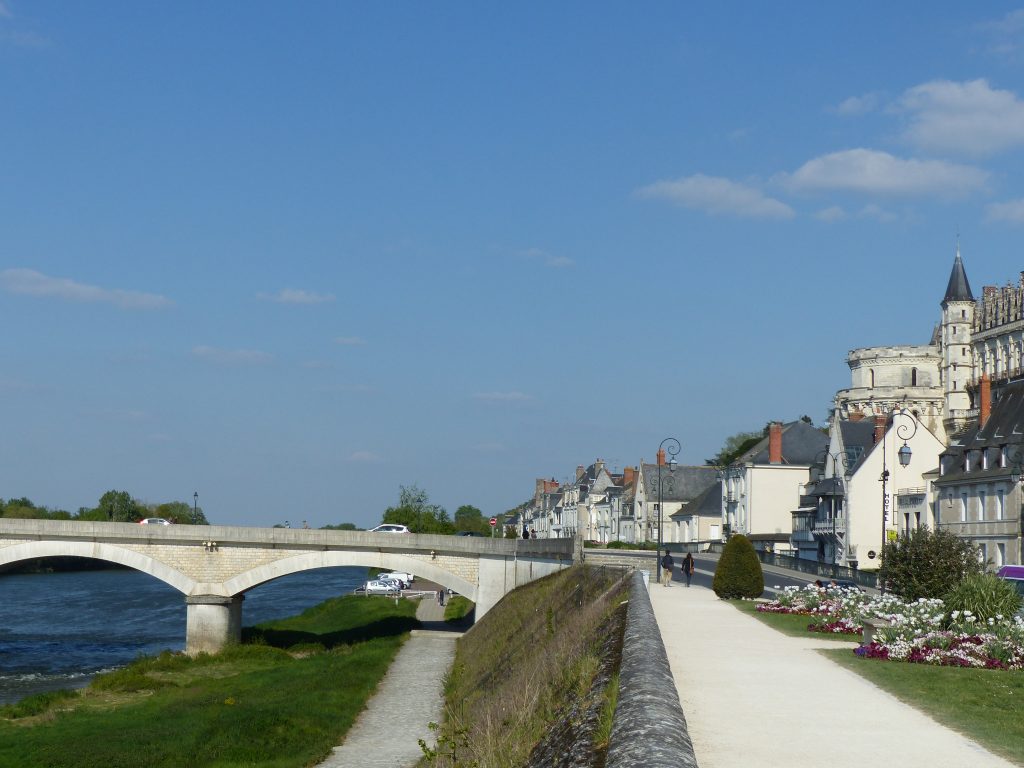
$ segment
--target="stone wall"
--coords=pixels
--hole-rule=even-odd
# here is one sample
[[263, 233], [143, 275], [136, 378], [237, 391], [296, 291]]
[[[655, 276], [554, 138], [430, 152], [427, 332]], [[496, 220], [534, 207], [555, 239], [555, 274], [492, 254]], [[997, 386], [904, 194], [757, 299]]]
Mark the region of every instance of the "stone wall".
[[606, 763], [607, 768], [697, 768], [697, 763], [665, 650], [647, 590], [640, 575], [635, 573], [631, 584], [630, 595], [619, 676], [619, 693]]

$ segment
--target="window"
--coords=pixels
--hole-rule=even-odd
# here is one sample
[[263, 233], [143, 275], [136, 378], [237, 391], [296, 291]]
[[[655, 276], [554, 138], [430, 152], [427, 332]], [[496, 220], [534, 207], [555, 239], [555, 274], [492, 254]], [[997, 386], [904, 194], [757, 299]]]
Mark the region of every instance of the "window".
[[911, 386], [917, 386], [917, 371], [916, 367], [911, 369]]
[[961, 356], [966, 356], [966, 348], [961, 348]]
[[967, 522], [967, 492], [961, 492], [960, 501], [960, 522]]
[[1005, 543], [997, 543], [996, 545], [995, 560], [996, 558], [995, 566], [998, 567], [1002, 566], [1005, 562]]
[[957, 332], [957, 328], [954, 324], [951, 331], [953, 336], [955, 336]]
[[999, 488], [996, 492], [996, 520], [1004, 520], [1005, 500], [1005, 489]]
[[987, 493], [985, 490], [979, 490], [979, 499], [978, 520], [983, 521], [985, 520]]
[[873, 369], [869, 369], [870, 377], [870, 385], [873, 389], [875, 386], [875, 373]]
[[966, 319], [966, 311], [967, 310], [963, 309], [961, 311], [961, 317], [965, 319]]
[[981, 452], [981, 469], [985, 470], [989, 468], [988, 463], [988, 448], [984, 448]]

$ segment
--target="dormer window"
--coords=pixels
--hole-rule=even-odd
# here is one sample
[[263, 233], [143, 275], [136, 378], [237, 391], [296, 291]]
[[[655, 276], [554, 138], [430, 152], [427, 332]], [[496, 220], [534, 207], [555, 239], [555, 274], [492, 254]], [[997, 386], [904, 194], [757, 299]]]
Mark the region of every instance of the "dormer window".
[[1007, 468], [1007, 446], [1003, 445], [1005, 446], [1001, 446], [1000, 452], [999, 465], [1000, 468]]
[[988, 463], [988, 449], [986, 448], [981, 450], [981, 469], [986, 470], [989, 468]]
[[970, 451], [965, 451], [964, 456], [964, 463], [963, 468], [964, 472], [970, 472], [970, 466], [971, 460]]

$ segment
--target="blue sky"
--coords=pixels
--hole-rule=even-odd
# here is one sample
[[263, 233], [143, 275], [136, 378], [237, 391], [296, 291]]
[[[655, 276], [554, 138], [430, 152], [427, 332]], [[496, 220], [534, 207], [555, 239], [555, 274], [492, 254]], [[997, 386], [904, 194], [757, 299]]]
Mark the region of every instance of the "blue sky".
[[845, 353], [858, 346], [926, 342], [937, 318], [958, 235], [972, 287], [1016, 280], [1024, 215], [1024, 5], [869, 4], [649, 3], [641, 11], [622, 3], [67, 3], [0, 0], [0, 394], [5, 438], [0, 449], [0, 495], [73, 510], [115, 487], [147, 502], [198, 499], [213, 522], [264, 525], [285, 520], [373, 525], [404, 485], [417, 484], [451, 512], [462, 503], [499, 513], [530, 497], [536, 476], [564, 478], [600, 456], [616, 468], [652, 459], [662, 437], [678, 437], [685, 463], [702, 463], [732, 433], [807, 414], [823, 423], [833, 393], [850, 382]]

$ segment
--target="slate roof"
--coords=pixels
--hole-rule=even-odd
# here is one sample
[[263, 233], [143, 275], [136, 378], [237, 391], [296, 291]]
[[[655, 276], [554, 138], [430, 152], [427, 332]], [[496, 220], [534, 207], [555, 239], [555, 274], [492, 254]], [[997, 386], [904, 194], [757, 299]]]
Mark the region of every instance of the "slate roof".
[[[818, 456], [828, 447], [828, 436], [813, 426], [803, 421], [797, 421], [782, 425], [782, 464], [814, 465]], [[769, 438], [767, 436], [732, 463], [741, 465], [749, 463], [760, 464], [769, 464]]]
[[975, 301], [965, 272], [958, 247], [955, 259], [943, 301], [943, 305], [952, 301]]
[[674, 518], [687, 517], [694, 514], [708, 516], [721, 517], [722, 482], [717, 480], [689, 503], [686, 507], [670, 516]]
[[[1005, 477], [1009, 474], [1015, 459], [1019, 456], [1024, 462], [1024, 382], [1014, 382], [1001, 389], [998, 400], [993, 404], [989, 419], [983, 427], [973, 426], [961, 436], [958, 443], [950, 446], [940, 455], [940, 460], [947, 469], [935, 482], [936, 486], [961, 480], [982, 481], [990, 477]], [[981, 450], [986, 448], [996, 449], [989, 456], [989, 470], [981, 469]], [[999, 468], [999, 453], [1003, 445], [1008, 446], [1008, 467]], [[969, 471], [964, 470], [964, 451], [972, 451], [972, 465]]]
[[[708, 466], [678, 466], [671, 472], [667, 464], [662, 466], [662, 497], [664, 501], [681, 502], [689, 502], [696, 498], [717, 481], [718, 468]], [[658, 464], [645, 464], [640, 467], [644, 477], [644, 484], [648, 498], [653, 500], [658, 498]]]

